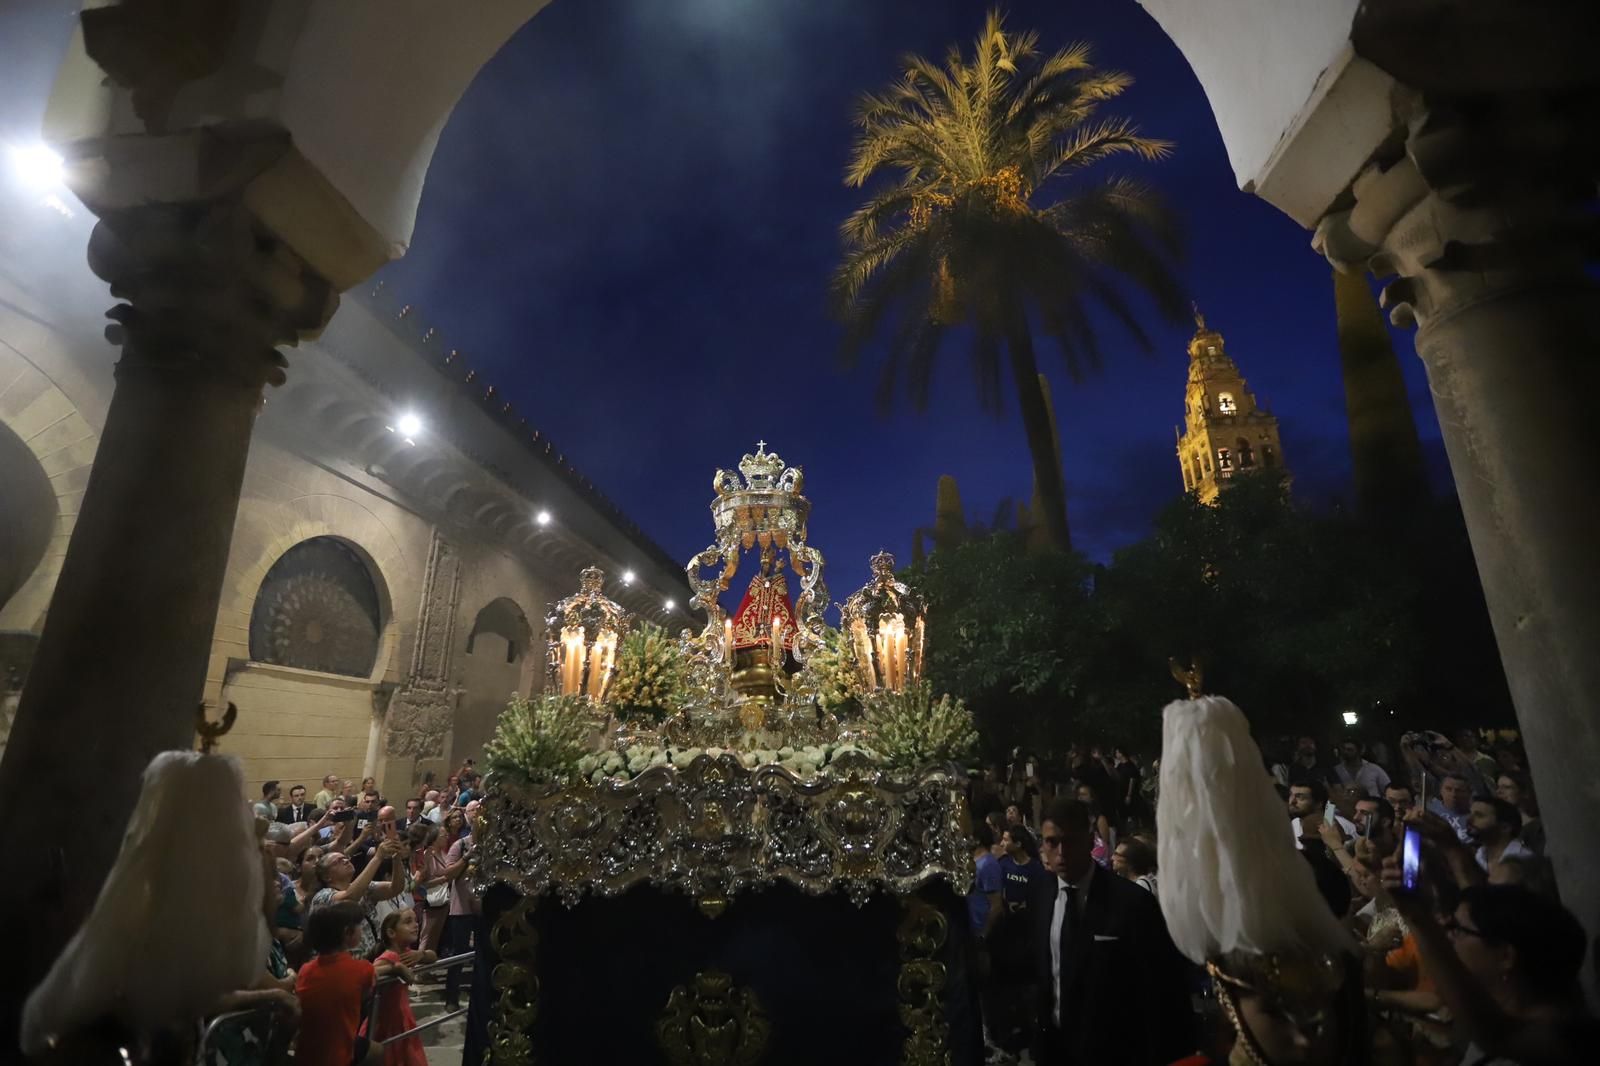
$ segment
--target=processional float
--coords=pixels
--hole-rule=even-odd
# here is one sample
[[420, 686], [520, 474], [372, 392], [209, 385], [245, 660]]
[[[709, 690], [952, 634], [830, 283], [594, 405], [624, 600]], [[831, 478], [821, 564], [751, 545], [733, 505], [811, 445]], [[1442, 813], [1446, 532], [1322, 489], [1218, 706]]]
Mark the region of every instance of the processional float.
[[[491, 774], [476, 874], [488, 932], [476, 972], [483, 1003], [490, 1003], [485, 1047], [494, 1066], [577, 1062], [603, 1046], [641, 1062], [700, 1064], [814, 1063], [824, 1046], [848, 1047], [854, 1062], [981, 1063], [982, 1044], [967, 956], [964, 899], [974, 879], [962, 770], [950, 761], [897, 765], [877, 752], [859, 702], [914, 691], [924, 666], [925, 614], [920, 596], [895, 578], [891, 556], [873, 558], [871, 581], [843, 604], [840, 628], [829, 627], [823, 554], [807, 539], [810, 510], [800, 467], [789, 467], [762, 444], [733, 470], [717, 471], [711, 508], [716, 538], [686, 566], [693, 607], [705, 617], [641, 671], [621, 654], [647, 636], [603, 592], [603, 574], [586, 569], [579, 592], [551, 608], [547, 689], [590, 703], [593, 748], [564, 781], [518, 781]], [[640, 672], [678, 670], [677, 697], [653, 719], [623, 716], [619, 687], [637, 691]], [[745, 563], [754, 568], [742, 599], [732, 611], [722, 601]]]

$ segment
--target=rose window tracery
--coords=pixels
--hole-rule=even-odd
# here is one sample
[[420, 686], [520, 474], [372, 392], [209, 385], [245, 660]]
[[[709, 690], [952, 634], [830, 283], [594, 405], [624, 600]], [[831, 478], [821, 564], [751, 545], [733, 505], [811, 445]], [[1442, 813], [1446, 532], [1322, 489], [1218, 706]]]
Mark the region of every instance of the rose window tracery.
[[346, 676], [369, 677], [376, 663], [381, 632], [381, 614], [378, 590], [367, 565], [355, 551], [334, 537], [316, 537], [294, 546], [269, 569], [256, 599], [250, 623], [250, 657], [256, 661]]

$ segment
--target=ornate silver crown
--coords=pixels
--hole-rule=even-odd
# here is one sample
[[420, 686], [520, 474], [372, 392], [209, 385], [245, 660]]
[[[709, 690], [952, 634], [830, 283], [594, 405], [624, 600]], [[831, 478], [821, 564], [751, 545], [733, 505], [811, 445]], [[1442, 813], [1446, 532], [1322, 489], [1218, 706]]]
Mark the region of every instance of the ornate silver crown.
[[718, 469], [713, 484], [717, 496], [711, 506], [719, 540], [725, 545], [737, 542], [747, 547], [758, 541], [763, 545], [774, 539], [784, 547], [790, 535], [802, 536], [809, 513], [809, 502], [801, 493], [804, 478], [801, 466], [787, 467], [777, 452], [767, 453], [764, 441], [759, 441], [757, 453], [744, 455], [736, 470]]

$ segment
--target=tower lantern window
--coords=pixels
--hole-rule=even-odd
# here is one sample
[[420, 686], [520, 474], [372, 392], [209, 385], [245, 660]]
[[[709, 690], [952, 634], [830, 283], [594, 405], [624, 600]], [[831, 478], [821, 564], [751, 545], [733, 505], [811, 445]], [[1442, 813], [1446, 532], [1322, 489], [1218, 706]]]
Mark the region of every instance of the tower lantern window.
[[1219, 448], [1217, 451], [1217, 465], [1219, 472], [1225, 475], [1231, 473], [1233, 466], [1232, 454], [1228, 448]]
[[1220, 393], [1217, 399], [1218, 409], [1221, 414], [1230, 415], [1236, 413], [1236, 405], [1233, 396], [1229, 393]]

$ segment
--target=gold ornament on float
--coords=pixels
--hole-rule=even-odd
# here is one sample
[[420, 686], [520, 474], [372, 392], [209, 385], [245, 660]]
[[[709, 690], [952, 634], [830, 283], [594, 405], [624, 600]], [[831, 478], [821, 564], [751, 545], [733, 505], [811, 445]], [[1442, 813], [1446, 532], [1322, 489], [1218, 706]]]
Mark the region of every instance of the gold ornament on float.
[[847, 599], [842, 608], [841, 623], [852, 644], [864, 686], [869, 691], [903, 692], [920, 681], [923, 669], [926, 619], [926, 609], [922, 596], [895, 578], [894, 557], [885, 551], [871, 558], [871, 580]]
[[618, 647], [630, 624], [628, 612], [603, 594], [604, 572], [591, 565], [581, 572], [579, 591], [555, 604], [546, 620], [548, 640], [546, 691], [566, 695], [582, 695], [597, 703], [604, 699], [615, 670]]

